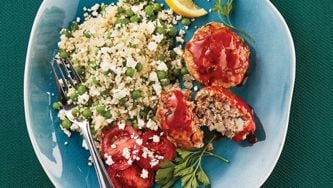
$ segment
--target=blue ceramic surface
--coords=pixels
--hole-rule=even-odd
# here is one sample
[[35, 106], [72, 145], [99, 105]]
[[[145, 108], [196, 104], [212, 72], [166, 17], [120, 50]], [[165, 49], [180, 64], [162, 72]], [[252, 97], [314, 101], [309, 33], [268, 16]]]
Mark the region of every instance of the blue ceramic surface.
[[[205, 160], [204, 167], [207, 171], [212, 183], [212, 187], [259, 187], [267, 179], [274, 167], [280, 155], [285, 139], [288, 123], [291, 100], [295, 76], [295, 54], [293, 42], [288, 28], [282, 17], [269, 0], [237, 0], [234, 9], [234, 13], [231, 19], [235, 26], [243, 29], [255, 39], [255, 43], [251, 44], [252, 48], [252, 72], [246, 85], [233, 90], [246, 100], [254, 109], [264, 128], [266, 139], [249, 148], [224, 139], [215, 144], [215, 152], [229, 159], [231, 163], [227, 164], [215, 159]], [[87, 165], [89, 153], [82, 148], [82, 138], [75, 133], [70, 139], [60, 130], [56, 112], [51, 109], [50, 103], [56, 99], [54, 82], [50, 76], [50, 70], [48, 62], [51, 60], [59, 39], [59, 28], [68, 26], [69, 22], [82, 15], [82, 8], [91, 6], [96, 3], [110, 3], [110, 0], [45, 0], [40, 7], [33, 26], [30, 38], [26, 61], [24, 91], [25, 108], [27, 127], [36, 155], [53, 184], [57, 187], [97, 187], [98, 184], [94, 168]], [[219, 21], [216, 13], [212, 13], [195, 21], [185, 38], [189, 40], [193, 33], [195, 24], [199, 27], [210, 21]], [[197, 3], [207, 10], [213, 7], [214, 1], [201, 0]], [[68, 145], [63, 144], [68, 141]]]

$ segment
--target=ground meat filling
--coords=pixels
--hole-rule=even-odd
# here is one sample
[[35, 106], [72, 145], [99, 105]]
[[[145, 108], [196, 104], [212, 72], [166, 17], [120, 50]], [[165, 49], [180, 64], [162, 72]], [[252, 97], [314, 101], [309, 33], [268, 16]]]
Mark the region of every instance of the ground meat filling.
[[215, 130], [221, 133], [221, 134], [230, 138], [234, 137], [236, 133], [242, 131], [247, 124], [245, 119], [240, 112], [226, 101], [222, 99], [216, 97], [208, 92], [206, 92], [197, 97], [197, 103], [196, 114], [201, 125], [206, 125], [211, 131]]

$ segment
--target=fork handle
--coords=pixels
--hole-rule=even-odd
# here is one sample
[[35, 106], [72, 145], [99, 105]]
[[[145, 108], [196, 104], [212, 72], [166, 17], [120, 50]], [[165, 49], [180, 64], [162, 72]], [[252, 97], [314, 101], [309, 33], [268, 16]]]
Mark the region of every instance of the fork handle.
[[113, 187], [109, 176], [104, 166], [104, 164], [100, 157], [100, 155], [94, 143], [91, 133], [88, 123], [89, 122], [85, 122], [86, 124], [86, 126], [82, 126], [81, 130], [84, 138], [87, 143], [88, 148], [90, 151], [92, 158], [93, 164], [95, 168], [100, 186], [100, 188], [111, 188]]

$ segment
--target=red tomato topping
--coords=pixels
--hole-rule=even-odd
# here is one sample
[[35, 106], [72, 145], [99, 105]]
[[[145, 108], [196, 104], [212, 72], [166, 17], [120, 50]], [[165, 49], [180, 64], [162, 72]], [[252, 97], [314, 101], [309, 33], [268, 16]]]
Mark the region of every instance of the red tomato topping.
[[197, 80], [206, 85], [215, 85], [222, 86], [226, 88], [238, 85], [242, 82], [249, 65], [250, 50], [244, 41], [235, 33], [221, 24], [213, 22], [196, 31], [194, 36], [186, 45], [186, 51], [184, 57], [190, 72]]
[[148, 177], [146, 178], [141, 177], [142, 173], [142, 169], [135, 165], [133, 165], [128, 168], [124, 170], [115, 170], [114, 168], [110, 167], [108, 168], [108, 172], [114, 187], [117, 188], [148, 188], [152, 186], [153, 184], [154, 175], [153, 172], [148, 171]]
[[[147, 131], [149, 132], [145, 132], [142, 136], [143, 142], [143, 146], [147, 148], [150, 151], [154, 153], [154, 157], [150, 156], [146, 153], [145, 157], [142, 156], [145, 151], [140, 152], [139, 157], [140, 155], [140, 160], [138, 161], [138, 165], [143, 168], [151, 170], [158, 170], [160, 166], [159, 165], [161, 162], [166, 160], [171, 161], [175, 158], [176, 154], [176, 149], [173, 143], [169, 141], [165, 135], [163, 134], [161, 137], [161, 132], [153, 131]], [[154, 164], [153, 166], [150, 164]], [[155, 160], [156, 162], [153, 161]]]
[[[141, 146], [138, 145], [133, 138], [133, 137], [137, 137], [139, 136], [136, 130], [130, 126], [125, 126], [125, 128], [121, 130], [118, 126], [114, 126], [110, 129], [103, 135], [101, 149], [103, 156], [106, 154], [110, 156], [114, 162], [111, 166], [116, 169], [119, 170], [123, 170], [129, 167], [130, 165], [131, 164], [127, 161], [134, 161], [136, 156], [132, 155], [132, 151], [138, 150], [139, 151], [141, 150]], [[124, 150], [130, 151], [124, 155]], [[128, 157], [124, 156], [128, 155]]]

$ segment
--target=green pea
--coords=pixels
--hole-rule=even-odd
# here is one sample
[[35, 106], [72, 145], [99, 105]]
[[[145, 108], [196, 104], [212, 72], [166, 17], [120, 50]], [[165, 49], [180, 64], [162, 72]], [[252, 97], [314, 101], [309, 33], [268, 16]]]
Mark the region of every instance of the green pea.
[[139, 90], [134, 90], [131, 95], [132, 96], [132, 100], [133, 98], [134, 100], [140, 98], [141, 96], [141, 94]]
[[61, 103], [59, 102], [55, 102], [52, 104], [52, 108], [58, 110], [62, 109], [61, 108]]
[[87, 119], [91, 117], [92, 115], [92, 113], [90, 109], [89, 108], [85, 108], [82, 113], [83, 116]]
[[72, 92], [69, 97], [71, 100], [76, 101], [78, 98], [78, 96], [76, 92]]
[[135, 70], [132, 68], [127, 68], [126, 72], [126, 76], [131, 77], [134, 75]]
[[171, 50], [169, 55], [170, 55], [171, 60], [172, 59], [176, 58], [177, 55], [175, 51], [173, 50]]
[[132, 128], [139, 129], [138, 124], [139, 123], [135, 123], [132, 125], [134, 127]]
[[140, 72], [143, 70], [143, 65], [140, 63], [138, 63], [135, 68], [136, 68], [137, 71]]
[[154, 3], [153, 6], [153, 10], [156, 12], [160, 11], [161, 9], [162, 11], [162, 8], [160, 4], [158, 3]]
[[174, 76], [178, 76], [181, 72], [181, 70], [179, 69], [174, 69], [173, 68], [172, 73]]
[[131, 119], [127, 119], [126, 122], [127, 125], [132, 125], [133, 123]]
[[181, 70], [181, 74], [184, 75], [188, 74], [188, 69], [185, 67], [184, 66]]
[[130, 17], [130, 22], [135, 23], [139, 22], [140, 18], [139, 20], [139, 17], [136, 15]]
[[90, 32], [89, 32], [85, 30], [83, 33], [84, 37], [89, 38], [91, 38], [91, 36]]
[[170, 84], [170, 80], [168, 78], [164, 78], [166, 79], [163, 79], [160, 81], [162, 86], [166, 86]]
[[118, 13], [120, 13], [120, 14], [125, 12], [125, 9], [124, 8], [119, 6], [117, 9]]
[[106, 118], [106, 119], [110, 119], [112, 116], [111, 112], [109, 111], [104, 111], [106, 112], [102, 113], [102, 116]]
[[71, 26], [71, 30], [74, 31], [78, 30], [79, 28], [79, 26], [77, 22], [72, 22]]
[[186, 26], [190, 25], [190, 20], [187, 18], [183, 18], [181, 21], [182, 24]]
[[160, 53], [159, 55], [158, 53], [157, 59], [161, 61], [164, 61], [165, 59], [165, 58], [164, 54]]
[[149, 5], [145, 7], [144, 12], [149, 16], [153, 16], [154, 14], [154, 7], [151, 5]]
[[74, 117], [78, 117], [79, 113], [79, 110], [76, 108], [74, 108], [71, 112], [71, 113]]
[[119, 101], [120, 106], [121, 105], [125, 105], [127, 99], [126, 98], [125, 96], [123, 99], [122, 97]]
[[72, 35], [71, 31], [67, 29], [64, 29], [62, 33], [64, 35], [67, 37], [71, 37]]
[[166, 34], [166, 29], [163, 27], [157, 27], [156, 29], [156, 33], [161, 34]]
[[166, 78], [167, 76], [167, 75], [166, 71], [162, 71], [164, 70], [160, 71], [157, 71], [157, 75], [158, 79], [161, 79], [159, 80]]
[[59, 57], [63, 59], [67, 58], [69, 55], [69, 54], [66, 50], [62, 49], [60, 49], [59, 53]]
[[101, 13], [105, 11], [107, 6], [106, 4], [102, 4], [101, 7], [100, 13], [101, 11]]
[[106, 111], [104, 106], [102, 105], [100, 105], [96, 107], [96, 111], [101, 114], [105, 112]]
[[99, 101], [97, 100], [95, 101], [93, 101], [92, 106], [98, 106], [99, 105]]
[[85, 93], [86, 91], [87, 93], [87, 88], [85, 86], [81, 85], [79, 87], [78, 85], [77, 92], [80, 96], [81, 95]]
[[139, 111], [141, 112], [139, 113], [141, 117], [146, 118], [147, 114], [148, 116], [149, 109], [147, 108], [145, 108]]
[[84, 67], [80, 66], [75, 66], [74, 68], [76, 71], [80, 76], [84, 75], [84, 70], [85, 72]]
[[131, 9], [127, 9], [125, 12], [126, 16], [129, 17], [133, 16], [134, 14], [134, 13]]
[[120, 19], [122, 18], [118, 18], [115, 23], [116, 25], [119, 24], [123, 25], [129, 23], [129, 20], [125, 18]]
[[177, 29], [175, 27], [171, 27], [170, 29], [169, 27], [168, 35], [172, 37], [173, 37], [177, 35]]
[[67, 129], [69, 129], [70, 128], [72, 124], [71, 121], [70, 121], [66, 118], [63, 120], [62, 120], [61, 124], [62, 128]]

